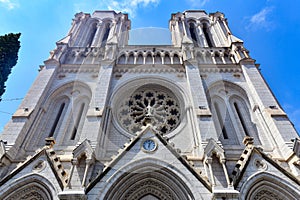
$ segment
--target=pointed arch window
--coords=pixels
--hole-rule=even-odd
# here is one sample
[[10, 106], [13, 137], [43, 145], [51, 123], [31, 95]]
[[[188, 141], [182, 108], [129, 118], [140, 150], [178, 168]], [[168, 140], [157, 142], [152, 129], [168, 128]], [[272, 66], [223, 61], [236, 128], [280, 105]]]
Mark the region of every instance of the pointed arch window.
[[220, 18], [219, 18], [218, 22], [222, 30], [224, 35], [225, 35], [226, 38], [228, 34], [228, 33], [224, 23], [226, 22]]
[[174, 54], [173, 60], [173, 64], [180, 64], [180, 59], [178, 55], [176, 54]]
[[82, 103], [80, 107], [79, 112], [78, 111], [77, 116], [75, 120], [74, 126], [72, 131], [71, 138], [69, 139], [73, 140], [75, 139], [77, 131], [78, 131], [78, 128], [80, 124], [81, 118], [82, 120], [83, 112], [85, 107], [85, 103]]
[[104, 33], [102, 38], [101, 47], [105, 46], [107, 42], [108, 37], [110, 32], [110, 23], [107, 23], [105, 26]]
[[57, 128], [59, 123], [63, 117], [62, 114], [63, 116], [63, 112], [66, 104], [64, 103], [63, 102], [60, 106], [60, 107], [55, 119], [50, 132], [48, 136], [51, 137], [53, 137], [55, 132]]
[[162, 60], [160, 55], [159, 52], [156, 56], [155, 54], [155, 64], [161, 64], [162, 62]]
[[189, 25], [189, 29], [191, 37], [195, 46], [198, 46], [198, 42], [197, 35], [196, 27], [195, 27], [194, 23], [191, 22]]
[[[237, 85], [233, 83], [225, 81], [220, 81], [210, 86], [207, 92], [207, 95], [212, 113], [212, 115], [215, 126], [219, 139], [224, 139], [223, 141], [221, 140], [222, 144], [229, 145], [241, 145], [241, 142], [245, 136], [249, 136], [254, 138], [255, 143], [261, 144], [261, 140], [258, 134], [259, 132], [258, 125], [255, 121], [257, 116], [251, 114], [250, 105], [247, 94], [244, 89]], [[224, 137], [219, 137], [222, 135]]]
[[171, 64], [171, 60], [169, 54], [166, 54], [164, 58], [164, 64]]
[[[216, 113], [219, 124], [222, 131], [223, 137], [224, 139], [228, 139], [228, 136], [227, 131], [225, 125], [225, 119], [223, 118], [219, 108], [219, 106], [215, 101], [214, 106]], [[224, 114], [227, 115], [227, 113]]]
[[87, 41], [87, 47], [90, 47], [91, 46], [95, 36], [97, 29], [97, 23], [93, 23], [90, 30], [88, 40], [87, 38], [88, 43]]
[[249, 136], [249, 133], [248, 128], [246, 124], [246, 122], [242, 113], [241, 109], [238, 104], [239, 103], [235, 102], [233, 103], [234, 107], [234, 108], [237, 114], [239, 120], [241, 124], [243, 130], [246, 135]]
[[124, 54], [120, 56], [118, 60], [118, 64], [126, 64], [126, 58]]
[[128, 58], [127, 63], [128, 64], [134, 64], [134, 54], [132, 53], [131, 52]]
[[137, 58], [136, 64], [143, 64], [144, 60], [143, 55], [140, 53]]
[[153, 64], [153, 58], [151, 54], [149, 52], [146, 58], [146, 64]]

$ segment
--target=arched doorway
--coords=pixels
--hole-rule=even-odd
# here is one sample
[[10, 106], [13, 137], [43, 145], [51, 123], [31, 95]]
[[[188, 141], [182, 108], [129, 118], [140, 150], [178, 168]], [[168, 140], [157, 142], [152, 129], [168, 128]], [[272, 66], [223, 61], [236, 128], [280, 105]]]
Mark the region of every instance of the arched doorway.
[[284, 199], [289, 200], [300, 199], [300, 195], [295, 187], [287, 181], [280, 178], [273, 174], [272, 174], [264, 172], [255, 175], [248, 180], [243, 186], [241, 189], [241, 194], [240, 199], [251, 200], [279, 200]]
[[156, 166], [152, 164], [150, 165], [137, 167], [129, 172], [124, 173], [120, 178], [118, 178], [108, 191], [104, 199], [133, 200], [157, 200], [155, 199], [164, 200], [177, 200], [194, 199], [193, 195], [187, 186], [175, 173], [164, 167]]
[[0, 199], [11, 200], [19, 200], [23, 199], [32, 200], [38, 199], [49, 200], [53, 199], [53, 198], [48, 188], [41, 183], [35, 182], [34, 180], [34, 182], [17, 187], [18, 186], [13, 187], [7, 192], [6, 192], [2, 198], [0, 196]]

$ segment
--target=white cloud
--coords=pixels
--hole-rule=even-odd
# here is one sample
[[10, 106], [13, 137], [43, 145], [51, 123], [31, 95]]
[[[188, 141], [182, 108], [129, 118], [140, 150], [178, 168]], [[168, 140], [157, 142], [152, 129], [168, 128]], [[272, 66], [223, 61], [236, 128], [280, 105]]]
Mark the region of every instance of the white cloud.
[[265, 7], [259, 12], [255, 14], [251, 17], [250, 16], [249, 25], [246, 27], [249, 29], [256, 29], [263, 28], [267, 30], [270, 30], [274, 28], [274, 24], [269, 18], [270, 13], [273, 11], [273, 7]]
[[271, 9], [267, 8], [264, 8], [264, 9], [260, 11], [260, 12], [256, 14], [251, 17], [250, 22], [254, 24], [261, 24], [266, 23], [266, 17], [269, 12], [270, 14]]
[[8, 9], [9, 10], [15, 9], [15, 8], [19, 7], [19, 4], [15, 2], [12, 2], [12, 0], [0, 0], [0, 5]]
[[134, 18], [136, 14], [138, 8], [142, 7], [153, 6], [157, 6], [160, 0], [126, 0], [118, 1], [110, 0], [106, 0], [107, 8], [107, 9], [112, 10], [119, 11], [117, 12], [122, 12], [130, 14], [131, 17]]
[[139, 8], [144, 8], [152, 6], [156, 6], [159, 4], [160, 0], [103, 0], [99, 1], [98, 5], [95, 6], [95, 4], [88, 3], [88, 1], [81, 1], [77, 0], [77, 3], [74, 3], [73, 7], [75, 12], [81, 12], [79, 11], [89, 12], [93, 12], [96, 6], [98, 10], [116, 10], [114, 11], [119, 12], [128, 13], [132, 19], [133, 18], [134, 18]]
[[186, 0], [187, 2], [188, 3], [189, 3], [191, 7], [195, 8], [198, 7], [202, 7], [203, 6], [211, 0]]

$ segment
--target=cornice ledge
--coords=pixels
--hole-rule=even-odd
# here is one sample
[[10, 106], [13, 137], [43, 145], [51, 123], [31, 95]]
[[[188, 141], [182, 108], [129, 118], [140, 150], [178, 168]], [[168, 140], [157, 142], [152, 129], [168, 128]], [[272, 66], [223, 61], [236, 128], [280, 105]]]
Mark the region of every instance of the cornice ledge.
[[97, 73], [99, 72], [99, 68], [97, 67], [83, 67], [71, 66], [65, 67], [66, 66], [62, 67], [57, 71], [60, 73]]
[[145, 64], [145, 67], [120, 67], [114, 68], [114, 73], [183, 73], [185, 72], [184, 68], [180, 67], [169, 67], [157, 66], [153, 65], [152, 67], [150, 66], [146, 66]]
[[254, 65], [256, 61], [255, 59], [249, 58], [244, 58], [240, 60], [239, 63], [239, 64], [243, 64], [241, 65], [246, 64], [253, 64]]
[[236, 68], [221, 67], [223, 68], [218, 67], [214, 67], [212, 68], [200, 68], [200, 72], [207, 73], [232, 73], [241, 72], [243, 71], [239, 68], [234, 67]]
[[45, 67], [50, 66], [59, 66], [60, 64], [61, 63], [57, 60], [53, 58], [51, 58], [46, 60], [45, 59], [44, 64], [47, 66]]

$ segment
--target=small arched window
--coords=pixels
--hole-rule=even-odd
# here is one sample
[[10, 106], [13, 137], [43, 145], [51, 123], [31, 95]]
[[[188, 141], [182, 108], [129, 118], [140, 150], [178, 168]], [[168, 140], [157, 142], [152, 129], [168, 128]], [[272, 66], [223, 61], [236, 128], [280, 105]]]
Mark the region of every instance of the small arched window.
[[173, 60], [173, 64], [180, 64], [180, 60], [178, 55], [176, 54], [174, 54]]
[[149, 53], [146, 58], [146, 64], [153, 64], [153, 59], [151, 54]]
[[159, 52], [156, 56], [155, 54], [155, 64], [161, 64], [162, 62], [162, 60], [160, 55]]
[[169, 54], [166, 54], [164, 58], [164, 64], [171, 64], [171, 60]]
[[120, 56], [118, 60], [118, 64], [126, 64], [125, 61], [126, 63], [126, 58], [124, 54]]
[[143, 55], [140, 53], [137, 58], [136, 64], [143, 64], [144, 60]]
[[223, 64], [222, 58], [221, 58], [219, 53], [217, 51], [215, 54], [215, 58], [216, 64]]
[[128, 56], [127, 64], [134, 64], [134, 57], [133, 53], [130, 53], [129, 58]]

